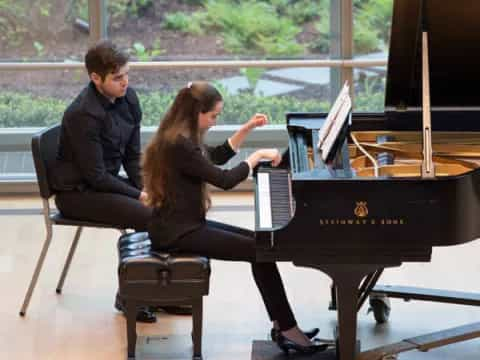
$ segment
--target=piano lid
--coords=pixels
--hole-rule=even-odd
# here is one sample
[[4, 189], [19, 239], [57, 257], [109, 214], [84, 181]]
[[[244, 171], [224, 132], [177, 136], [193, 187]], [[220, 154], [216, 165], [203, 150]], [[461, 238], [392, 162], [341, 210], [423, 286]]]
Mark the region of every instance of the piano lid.
[[393, 13], [387, 78], [385, 106], [387, 110], [395, 110], [417, 108], [422, 108], [422, 74], [421, 61], [422, 31], [427, 31], [429, 36], [430, 76], [431, 100], [432, 108], [475, 108], [480, 109], [480, 0], [394, 0], [394, 9]]

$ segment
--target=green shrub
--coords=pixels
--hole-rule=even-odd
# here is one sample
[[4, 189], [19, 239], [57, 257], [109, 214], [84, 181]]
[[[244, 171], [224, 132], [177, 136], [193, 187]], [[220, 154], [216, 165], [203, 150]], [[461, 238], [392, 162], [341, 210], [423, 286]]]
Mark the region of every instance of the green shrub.
[[389, 37], [389, 32], [391, 25], [391, 21], [393, 6], [393, 0], [354, 0], [354, 45], [356, 53], [366, 53], [384, 49]]
[[48, 27], [45, 26], [51, 13], [51, 0], [38, 0], [34, 2], [25, 0], [0, 0], [0, 41], [7, 46], [18, 46], [27, 39], [36, 34], [48, 31]]
[[[250, 93], [243, 93], [236, 95], [225, 94], [224, 89], [219, 88], [224, 98], [224, 109], [218, 120], [218, 124], [240, 124], [248, 120], [254, 113], [259, 112], [267, 114], [271, 124], [283, 124], [285, 120], [285, 114], [289, 112], [321, 112], [328, 111], [330, 105], [328, 101], [308, 100], [300, 100], [292, 96], [266, 97], [254, 95]], [[70, 101], [47, 97], [40, 97], [10, 92], [0, 92], [0, 127], [41, 127], [60, 122], [64, 112]], [[176, 92], [157, 92], [139, 93], [143, 114], [142, 126], [157, 126], [174, 99]], [[374, 80], [360, 85], [362, 89], [355, 98], [355, 111], [384, 111], [384, 83], [378, 80]]]
[[29, 95], [10, 92], [0, 92], [0, 127], [41, 127], [59, 122], [67, 105], [65, 101], [50, 97], [33, 97]]
[[385, 79], [375, 78], [365, 78], [359, 83], [360, 90], [358, 94], [356, 94], [354, 102], [355, 110], [357, 111], [380, 112], [384, 112], [385, 92]]
[[167, 14], [165, 16], [165, 22], [164, 27], [167, 29], [171, 30], [175, 30], [184, 32], [188, 32], [190, 28], [189, 26], [190, 22], [190, 16], [187, 14], [183, 12], [175, 12], [177, 13], [173, 13]]
[[[330, 13], [329, 7], [325, 6], [321, 8], [320, 13], [319, 21], [315, 24], [315, 28], [318, 33], [317, 39], [310, 44], [309, 47], [322, 53], [328, 53], [330, 50]], [[329, 1], [328, 0], [324, 0], [323, 2]]]
[[287, 17], [280, 17], [275, 7], [268, 3], [249, 0], [236, 3], [229, 0], [207, 0], [204, 5], [206, 10], [195, 12], [190, 19], [189, 33], [220, 33], [223, 38], [225, 49], [231, 53], [244, 55], [253, 54], [262, 54], [275, 56], [282, 55], [293, 55], [303, 53], [304, 49], [303, 45], [297, 43], [295, 37], [302, 30]]
[[133, 55], [136, 60], [141, 61], [152, 61], [156, 57], [164, 53], [166, 51], [162, 49], [161, 50], [160, 39], [156, 39], [153, 43], [151, 49], [147, 49], [142, 42], [137, 41], [133, 43], [132, 48], [128, 49], [129, 53]]
[[[225, 106], [219, 120], [219, 124], [238, 124], [248, 120], [255, 112], [262, 112], [269, 115], [271, 123], [276, 124], [284, 123], [285, 113], [299, 111], [325, 111], [328, 107], [328, 103], [314, 100], [299, 100], [291, 96], [277, 97], [261, 97], [250, 94], [242, 94], [238, 95], [224, 95]], [[3, 91], [0, 95], [0, 127], [41, 127], [60, 122], [69, 101], [48, 97], [37, 97], [29, 95]], [[166, 111], [173, 101], [176, 92], [153, 92], [149, 93], [139, 93], [143, 114], [143, 126], [157, 126]]]
[[[220, 88], [224, 101], [224, 108], [218, 120], [218, 124], [239, 124], [245, 122], [256, 112], [268, 114], [271, 124], [283, 124], [285, 121], [285, 113], [290, 112], [326, 111], [330, 105], [326, 102], [321, 102], [314, 100], [299, 100], [291, 96], [275, 97], [262, 97], [247, 93], [235, 95], [224, 94], [224, 90]], [[163, 116], [175, 97], [175, 93], [151, 92], [153, 93], [139, 95], [143, 113], [143, 126], [157, 126]]]

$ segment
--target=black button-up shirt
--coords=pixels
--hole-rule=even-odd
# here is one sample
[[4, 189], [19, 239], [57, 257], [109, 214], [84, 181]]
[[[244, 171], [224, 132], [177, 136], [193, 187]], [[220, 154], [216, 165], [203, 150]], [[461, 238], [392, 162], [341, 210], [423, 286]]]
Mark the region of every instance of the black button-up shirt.
[[[63, 117], [56, 175], [60, 178], [59, 190], [77, 189], [87, 186], [97, 191], [119, 193], [138, 198], [142, 187], [140, 171], [140, 125], [142, 116], [138, 99], [134, 90], [129, 88], [125, 96], [116, 99], [113, 103], [108, 99], [98, 92], [94, 84], [90, 83], [80, 94], [67, 109]], [[117, 175], [122, 164], [129, 178], [128, 183]], [[68, 183], [62, 188], [62, 179], [69, 179]], [[79, 175], [65, 173], [73, 171]]]

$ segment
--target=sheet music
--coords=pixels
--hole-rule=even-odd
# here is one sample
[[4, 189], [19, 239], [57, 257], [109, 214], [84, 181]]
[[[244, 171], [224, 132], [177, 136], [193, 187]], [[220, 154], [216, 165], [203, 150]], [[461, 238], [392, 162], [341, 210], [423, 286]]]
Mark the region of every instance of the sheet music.
[[352, 105], [351, 99], [349, 95], [349, 87], [347, 83], [345, 83], [330, 111], [325, 122], [319, 132], [319, 141], [316, 149], [321, 153], [322, 159], [325, 162], [329, 153], [347, 119], [351, 109]]

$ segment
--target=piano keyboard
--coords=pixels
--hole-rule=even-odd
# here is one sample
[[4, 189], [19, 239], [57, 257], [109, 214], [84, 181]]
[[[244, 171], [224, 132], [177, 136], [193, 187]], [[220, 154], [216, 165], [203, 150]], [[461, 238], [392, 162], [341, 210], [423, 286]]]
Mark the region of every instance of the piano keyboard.
[[273, 228], [288, 223], [292, 215], [292, 205], [290, 185], [289, 172], [284, 169], [265, 168], [257, 173], [256, 200], [257, 198], [256, 209], [258, 216], [258, 226], [260, 229]]

